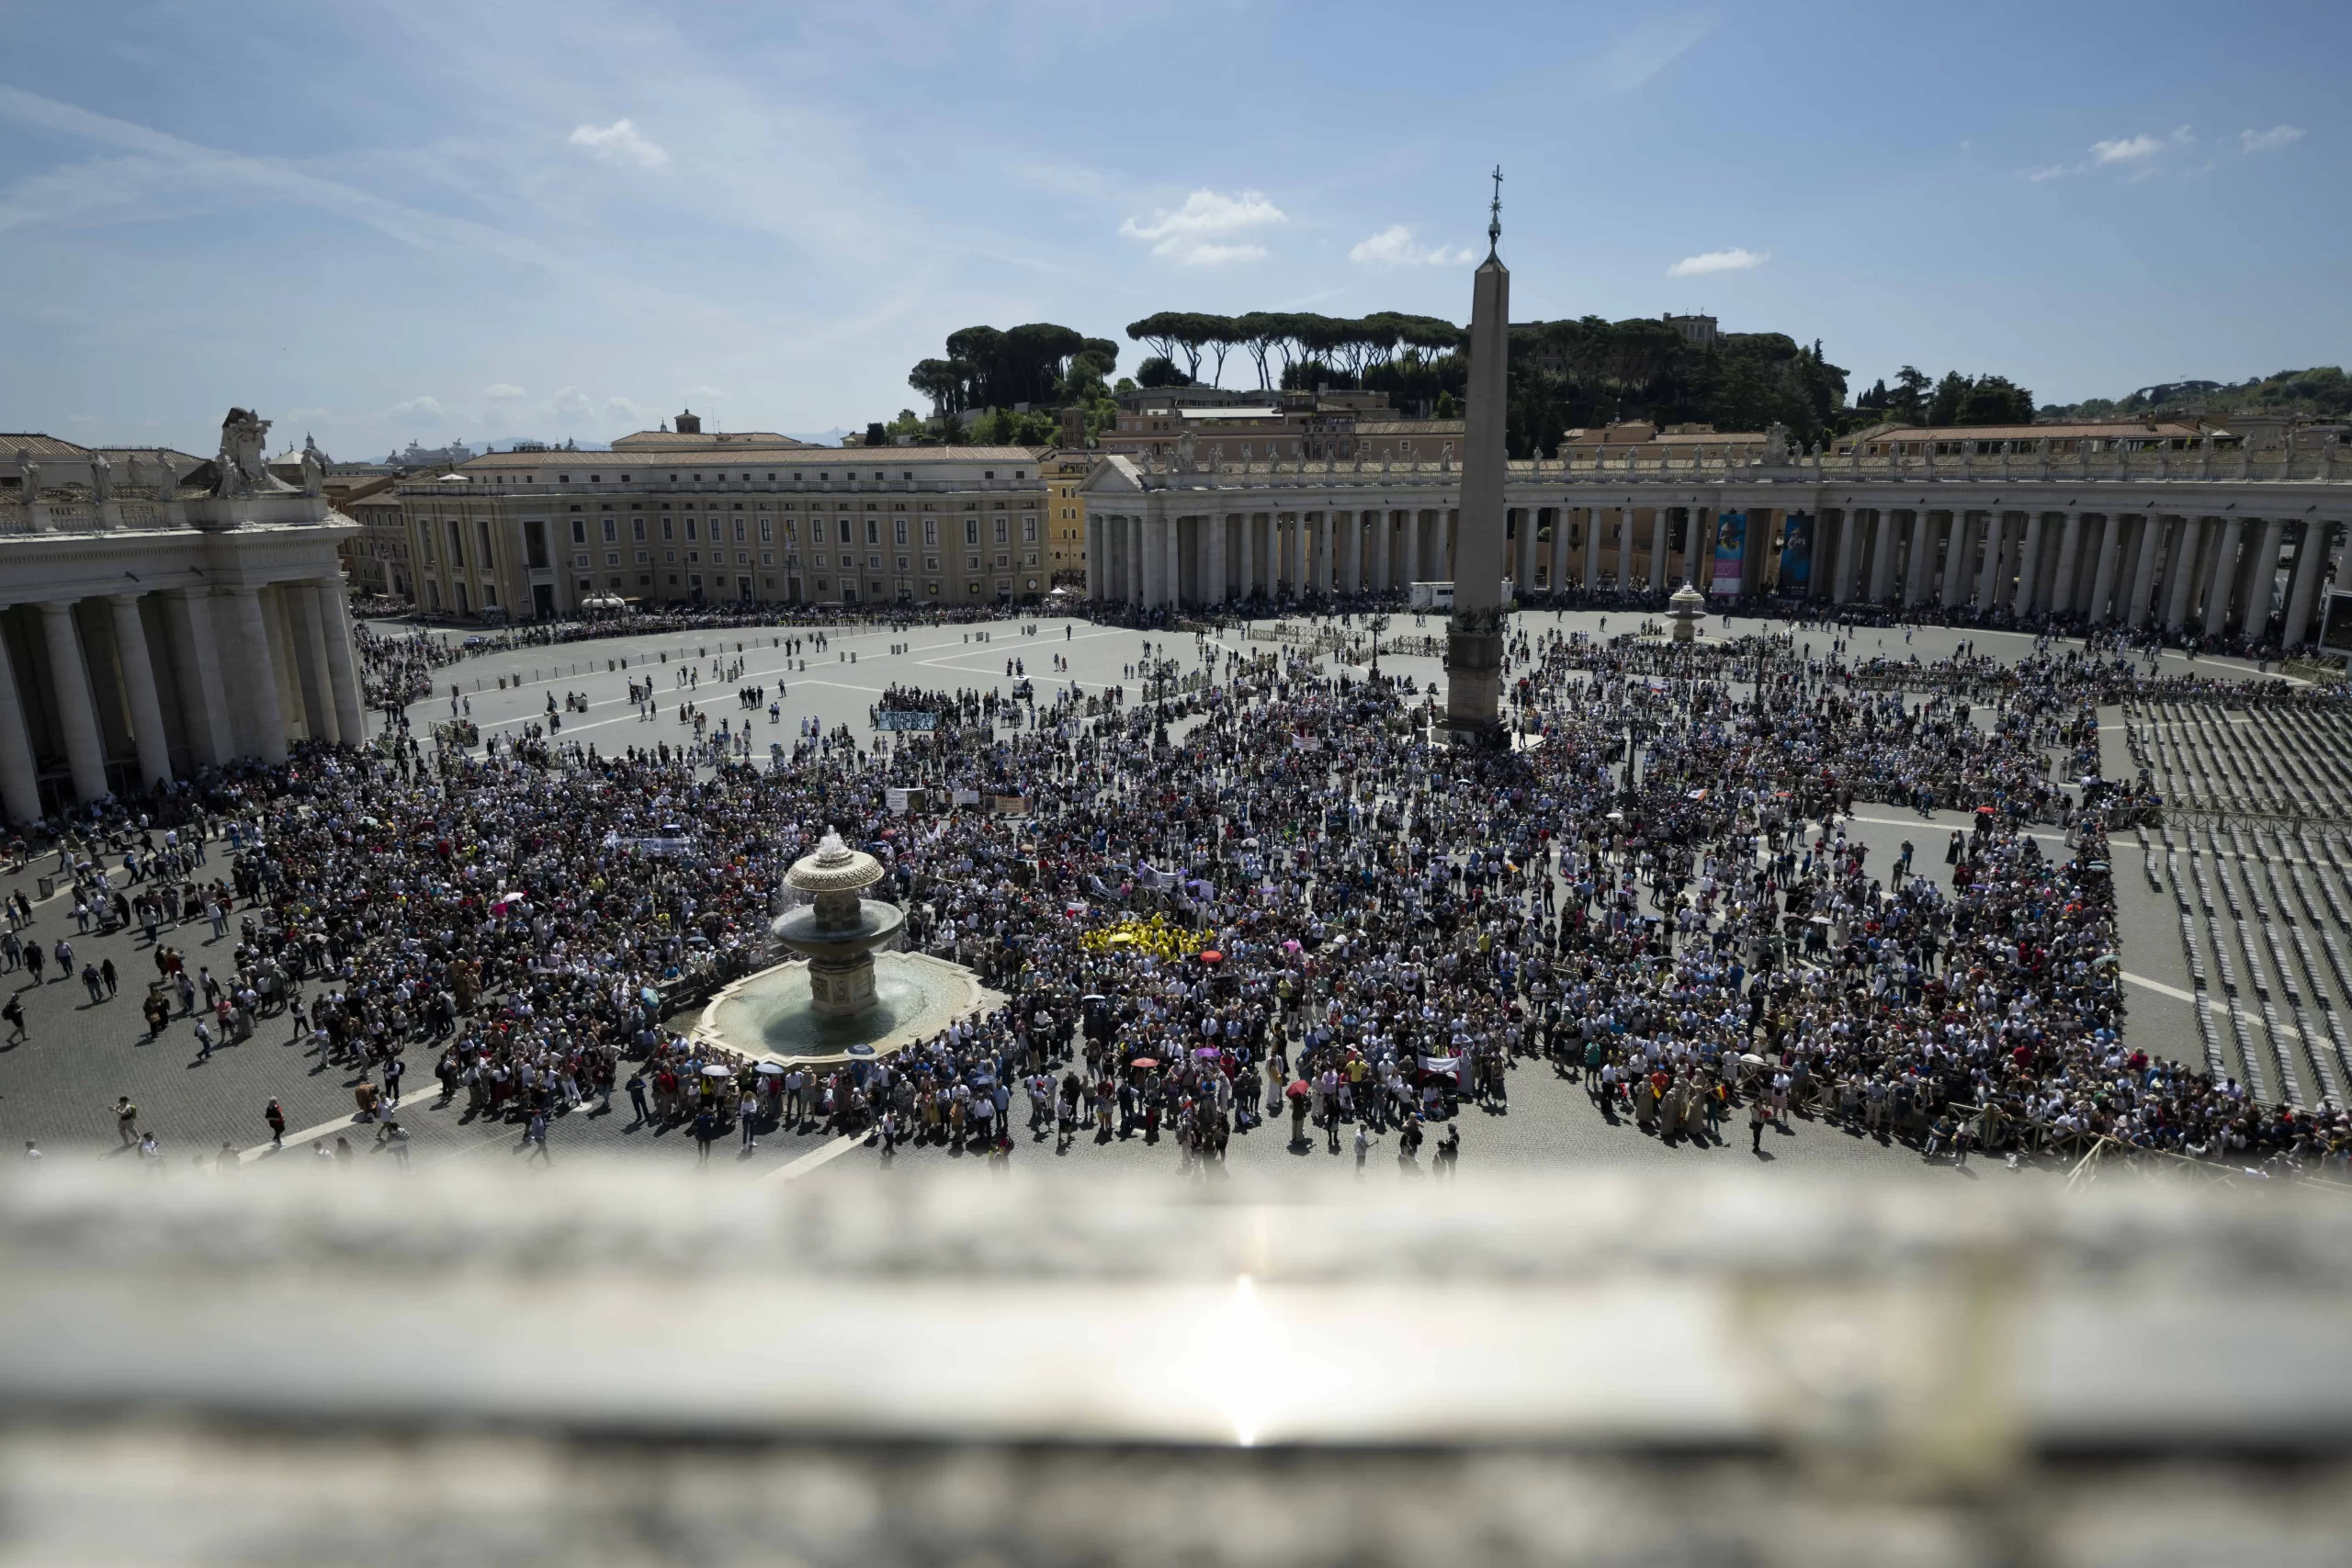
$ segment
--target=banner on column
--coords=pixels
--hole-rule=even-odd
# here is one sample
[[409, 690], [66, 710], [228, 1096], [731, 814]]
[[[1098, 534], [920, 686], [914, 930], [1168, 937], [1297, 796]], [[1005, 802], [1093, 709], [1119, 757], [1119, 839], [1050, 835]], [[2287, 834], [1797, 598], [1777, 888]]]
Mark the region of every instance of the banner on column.
[[1718, 513], [1712, 590], [1716, 596], [1735, 597], [1742, 591], [1746, 549], [1747, 514], [1739, 510]]
[[1810, 571], [1815, 519], [1812, 513], [1792, 513], [1785, 519], [1777, 592], [1783, 596], [1804, 597], [1810, 592]]

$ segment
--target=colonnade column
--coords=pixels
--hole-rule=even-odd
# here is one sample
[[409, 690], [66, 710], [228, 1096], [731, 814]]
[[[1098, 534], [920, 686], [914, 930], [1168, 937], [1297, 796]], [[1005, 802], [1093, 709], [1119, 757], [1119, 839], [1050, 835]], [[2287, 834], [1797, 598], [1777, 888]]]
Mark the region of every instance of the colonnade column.
[[2078, 511], [2064, 513], [2062, 536], [2054, 577], [2049, 592], [2044, 595], [2048, 610], [2055, 615], [2072, 612], [2081, 542], [2082, 515]]
[[140, 614], [138, 594], [108, 595], [114, 630], [117, 659], [125, 694], [142, 787], [152, 787], [171, 778], [168, 744], [160, 707], [147, 641]]
[[313, 604], [320, 610], [326, 638], [328, 677], [335, 716], [343, 742], [356, 747], [365, 742], [364, 712], [360, 686], [352, 657], [346, 602], [338, 579], [312, 582]]
[[1599, 578], [1600, 508], [1587, 506], [1585, 523], [1585, 559], [1582, 586], [1589, 592], [1597, 588]]
[[2224, 631], [2231, 604], [2243, 525], [2241, 518], [2224, 518], [2209, 572], [2199, 625], [2202, 631], [2210, 635]]
[[234, 716], [226, 697], [209, 592], [180, 588], [165, 594], [164, 603], [166, 630], [183, 703], [184, 720], [194, 759], [200, 766], [222, 766], [237, 754]]
[[1894, 590], [1893, 575], [1895, 553], [1894, 533], [1895, 523], [1894, 513], [1884, 508], [1873, 508], [1871, 514], [1871, 583], [1868, 597], [1874, 602], [1882, 602], [1890, 597]]
[[1126, 599], [1131, 605], [1139, 608], [1145, 604], [1145, 580], [1144, 520], [1140, 515], [1129, 514], [1124, 521]]
[[1990, 613], [1997, 604], [1999, 566], [2007, 547], [2007, 513], [1996, 510], [1986, 513], [1981, 528], [1983, 539], [1973, 604], [1979, 613]]
[[1651, 558], [1650, 586], [1654, 592], [1662, 592], [1666, 587], [1668, 569], [1668, 509], [1663, 505], [1653, 508], [1653, 522], [1651, 535]]
[[312, 739], [336, 743], [340, 739], [325, 672], [325, 638], [316, 605], [306, 584], [288, 584], [280, 588], [288, 602], [290, 642], [295, 674], [303, 706], [307, 731]]
[[1405, 512], [1403, 577], [1401, 585], [1409, 592], [1411, 582], [1422, 580], [1423, 561], [1421, 550], [1421, 530], [1420, 511], [1417, 508]]
[[1204, 578], [1203, 600], [1210, 607], [1222, 606], [1227, 601], [1226, 514], [1219, 513], [1201, 517], [1199, 525], [1202, 530], [1200, 550]]
[[1955, 608], [1963, 604], [1972, 587], [1970, 567], [1972, 559], [1970, 549], [1975, 525], [1975, 514], [1963, 510], [1951, 512], [1946, 526], [1947, 541], [1944, 553], [1939, 604], [1946, 608]]
[[74, 617], [74, 602], [45, 602], [40, 604], [51, 668], [52, 683], [71, 773], [78, 799], [86, 803], [107, 794], [103, 752], [91, 688]]
[[2281, 648], [2291, 648], [2304, 641], [2310, 630], [2311, 618], [2328, 549], [2328, 535], [2332, 525], [2323, 522], [2305, 523], [2301, 541], [2298, 547], [2281, 637]]
[[2044, 527], [2044, 514], [2037, 510], [2028, 514], [2018, 573], [2018, 585], [2012, 607], [2014, 615], [2021, 618], [2031, 615], [2038, 601], [2038, 592], [2041, 586], [2040, 570]]
[[1841, 605], [1850, 602], [1858, 562], [1857, 558], [1858, 520], [1855, 509], [1849, 507], [1842, 512], [1831, 595], [1834, 604]]
[[2242, 624], [2247, 634], [2259, 643], [2267, 635], [2277, 570], [2283, 543], [2284, 519], [2267, 519], [2254, 557], [2252, 579], [2247, 587], [2245, 607]]
[[1099, 541], [1101, 525], [1099, 517], [1091, 515], [1085, 521], [1082, 529], [1084, 552], [1086, 562], [1086, 593], [1090, 602], [1101, 601], [1102, 558]]
[[2120, 618], [2127, 627], [2136, 628], [2143, 625], [2150, 611], [2155, 572], [2164, 542], [2163, 517], [2152, 513], [2141, 517], [2137, 530], [2132, 574], [2132, 597]]
[[1901, 602], [1906, 606], [1917, 605], [1924, 596], [1928, 574], [1928, 513], [1924, 510], [1913, 510], [1909, 535], [1909, 550], [1905, 563]]
[[2175, 531], [2171, 554], [2165, 567], [2166, 583], [2166, 609], [2163, 626], [2167, 630], [2178, 630], [2186, 624], [2199, 564], [2203, 518], [2182, 515]]
[[2109, 621], [2109, 603], [2114, 588], [2120, 537], [2124, 519], [2110, 513], [2100, 520], [2100, 541], [2089, 601], [2086, 608], [2088, 618], [2094, 626]]
[[1170, 515], [1163, 520], [1165, 557], [1162, 602], [1172, 608], [1182, 602], [1182, 518]]
[[41, 817], [37, 776], [20, 694], [11, 666], [5, 637], [0, 637], [0, 806], [9, 819], [21, 823], [30, 822]]

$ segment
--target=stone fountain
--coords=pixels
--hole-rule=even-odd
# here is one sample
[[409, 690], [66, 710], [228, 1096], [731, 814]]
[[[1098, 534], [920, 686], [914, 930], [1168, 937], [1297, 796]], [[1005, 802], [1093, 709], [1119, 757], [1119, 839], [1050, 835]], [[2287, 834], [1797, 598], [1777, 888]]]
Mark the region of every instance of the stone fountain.
[[821, 1019], [849, 1019], [867, 1010], [876, 1003], [873, 951], [895, 936], [903, 925], [903, 913], [894, 905], [861, 897], [861, 890], [877, 884], [885, 874], [875, 856], [848, 848], [835, 831], [827, 831], [815, 852], [796, 862], [785, 876], [786, 886], [811, 897], [811, 902], [786, 911], [771, 923], [772, 933], [788, 949], [808, 959], [811, 1010]]
[[968, 968], [932, 955], [883, 951], [902, 931], [906, 916], [896, 905], [862, 896], [886, 874], [876, 856], [853, 849], [829, 829], [814, 852], [797, 861], [785, 874], [785, 886], [808, 898], [771, 921], [771, 935], [795, 957], [730, 983], [712, 998], [693, 1033], [756, 1058], [818, 1063], [881, 1055], [932, 1033], [973, 1011], [1003, 1005], [1003, 996], [985, 988]]
[[1705, 613], [1705, 600], [1691, 582], [1688, 581], [1668, 601], [1673, 623], [1670, 640], [1677, 643], [1688, 643], [1696, 640], [1696, 620]]

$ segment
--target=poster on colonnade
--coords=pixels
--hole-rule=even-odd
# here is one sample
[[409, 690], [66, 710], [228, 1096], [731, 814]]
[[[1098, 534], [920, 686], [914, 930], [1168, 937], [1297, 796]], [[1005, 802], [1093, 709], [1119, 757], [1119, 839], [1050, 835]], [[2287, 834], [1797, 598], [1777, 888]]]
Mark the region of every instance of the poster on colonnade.
[[1804, 597], [1809, 592], [1815, 520], [1813, 514], [1798, 512], [1785, 516], [1777, 591], [1782, 596]]
[[1742, 592], [1745, 564], [1745, 547], [1747, 518], [1744, 511], [1725, 511], [1718, 514], [1713, 573], [1712, 591], [1717, 596], [1735, 597]]

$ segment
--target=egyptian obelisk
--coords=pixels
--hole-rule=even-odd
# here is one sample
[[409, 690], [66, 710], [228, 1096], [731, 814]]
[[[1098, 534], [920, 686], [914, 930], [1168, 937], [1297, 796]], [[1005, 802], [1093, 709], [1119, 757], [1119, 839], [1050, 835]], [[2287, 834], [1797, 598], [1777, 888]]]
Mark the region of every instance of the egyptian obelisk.
[[1500, 600], [1505, 552], [1505, 503], [1509, 273], [1498, 257], [1500, 172], [1498, 168], [1489, 226], [1490, 252], [1474, 276], [1465, 431], [1459, 519], [1454, 544], [1454, 606], [1449, 627], [1447, 728], [1456, 745], [1496, 745], [1506, 739], [1500, 715], [1503, 634], [1509, 609]]

